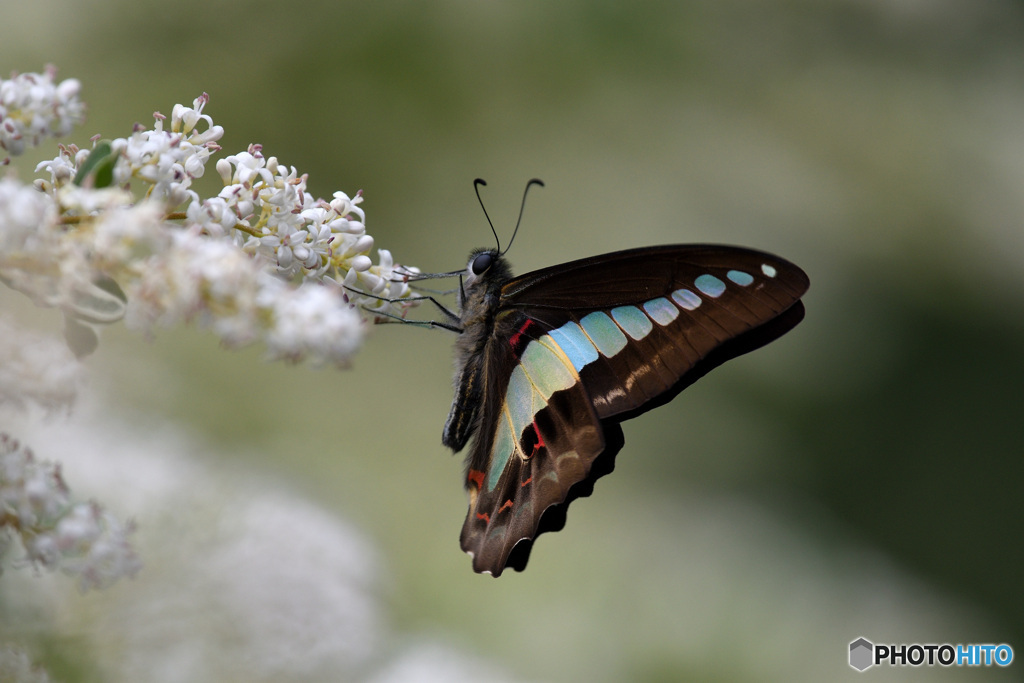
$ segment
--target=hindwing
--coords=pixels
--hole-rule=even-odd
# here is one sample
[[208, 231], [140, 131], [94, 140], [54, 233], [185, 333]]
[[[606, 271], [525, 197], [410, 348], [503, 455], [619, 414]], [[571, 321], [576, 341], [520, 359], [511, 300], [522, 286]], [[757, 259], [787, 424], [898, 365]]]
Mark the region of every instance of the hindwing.
[[520, 541], [534, 537], [541, 516], [548, 507], [564, 501], [571, 487], [586, 477], [595, 458], [604, 450], [605, 444], [601, 423], [570, 359], [539, 323], [520, 314], [505, 316], [486, 351], [486, 382], [480, 427], [467, 461], [466, 484], [470, 497], [469, 511], [460, 538], [462, 549], [471, 554], [475, 571], [500, 575], [514, 546]]

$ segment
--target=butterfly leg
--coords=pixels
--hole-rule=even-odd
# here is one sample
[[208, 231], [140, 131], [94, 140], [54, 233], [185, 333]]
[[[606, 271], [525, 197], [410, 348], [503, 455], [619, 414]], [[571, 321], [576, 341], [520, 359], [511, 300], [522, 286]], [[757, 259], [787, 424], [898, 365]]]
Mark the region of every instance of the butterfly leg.
[[388, 303], [398, 303], [414, 301], [430, 301], [441, 311], [449, 322], [429, 321], [412, 321], [393, 314], [364, 308], [375, 315], [393, 319], [401, 323], [440, 328], [459, 333], [463, 331], [461, 327], [456, 324], [460, 320], [459, 316], [443, 305], [432, 296], [419, 296], [394, 299], [373, 295], [345, 285], [345, 289], [354, 293]]
[[460, 333], [464, 330], [456, 325], [438, 321], [423, 321], [406, 319], [390, 313], [363, 308], [377, 316], [391, 319], [383, 322], [392, 322], [424, 327], [436, 328], [443, 329], [457, 333]]
[[439, 290], [422, 287], [420, 287], [414, 284], [410, 284], [409, 287], [413, 290], [419, 292], [426, 292], [432, 294], [445, 295], [449, 295], [454, 294], [460, 290], [457, 288], [445, 290]]

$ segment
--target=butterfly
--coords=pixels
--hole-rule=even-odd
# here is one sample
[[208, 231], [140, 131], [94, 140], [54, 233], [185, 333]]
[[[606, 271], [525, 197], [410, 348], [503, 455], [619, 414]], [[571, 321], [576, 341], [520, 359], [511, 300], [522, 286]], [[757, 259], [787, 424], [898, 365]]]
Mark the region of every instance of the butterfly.
[[778, 338], [803, 318], [801, 298], [810, 284], [804, 271], [778, 256], [742, 247], [700, 244], [651, 246], [589, 257], [514, 277], [499, 244], [497, 249], [474, 249], [460, 278], [457, 313], [440, 306], [450, 320], [434, 325], [457, 332], [454, 400], [443, 431], [442, 443], [457, 453], [469, 445], [464, 474], [470, 504], [460, 537], [461, 548], [471, 556], [474, 571], [499, 576], [508, 565], [522, 571], [536, 534], [561, 527], [568, 502], [592, 489], [594, 479], [606, 471], [623, 441], [618, 423], [667, 401], [714, 366]]

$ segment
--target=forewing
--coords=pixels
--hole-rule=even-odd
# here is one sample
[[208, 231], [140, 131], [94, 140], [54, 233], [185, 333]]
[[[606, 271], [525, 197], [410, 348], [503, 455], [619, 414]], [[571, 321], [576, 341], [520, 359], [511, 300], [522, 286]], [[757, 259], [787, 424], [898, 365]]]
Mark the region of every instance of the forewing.
[[756, 250], [718, 245], [682, 245], [637, 249], [590, 258], [524, 275], [507, 283], [502, 291], [502, 308], [521, 311], [550, 330], [550, 335], [566, 350], [600, 419], [637, 409], [675, 387], [689, 371], [719, 346], [770, 322], [797, 305], [808, 286], [808, 278], [801, 269], [782, 258]]

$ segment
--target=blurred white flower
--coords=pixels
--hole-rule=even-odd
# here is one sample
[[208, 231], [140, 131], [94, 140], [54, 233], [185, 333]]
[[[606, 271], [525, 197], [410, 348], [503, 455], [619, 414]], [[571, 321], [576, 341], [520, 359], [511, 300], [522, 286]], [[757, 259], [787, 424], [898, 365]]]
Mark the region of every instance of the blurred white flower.
[[36, 248], [32, 243], [40, 233], [44, 234], [57, 223], [58, 209], [56, 202], [50, 197], [37, 191], [33, 187], [24, 185], [10, 177], [0, 178], [0, 256], [7, 256]]
[[109, 682], [200, 683], [228, 680], [263, 681], [432, 681], [511, 680], [498, 667], [450, 646], [436, 646], [437, 632], [427, 641], [408, 637], [388, 627], [387, 572], [373, 546], [358, 529], [335, 514], [246, 471], [223, 467], [224, 458], [168, 427], [155, 430], [107, 418], [86, 406], [90, 413], [66, 425], [31, 429], [28, 436], [43, 449], [72, 451], [66, 466], [84, 491], [135, 511], [139, 523], [138, 542], [147, 559], [147, 571], [111, 591], [84, 597], [49, 581], [0, 582], [0, 596], [13, 615], [43, 612], [43, 621], [32, 624], [58, 639], [74, 634], [90, 661]]
[[351, 309], [343, 304], [344, 294], [330, 285], [306, 284], [276, 299], [273, 315], [274, 324], [267, 337], [267, 348], [273, 355], [290, 359], [311, 358], [342, 363], [352, 356], [362, 340], [362, 319]]
[[1, 548], [9, 554], [11, 547], [10, 537], [18, 537], [25, 552], [22, 562], [52, 570], [58, 569], [77, 578], [81, 589], [102, 588], [123, 577], [135, 575], [141, 565], [127, 539], [133, 526], [121, 523], [95, 503], [71, 503], [69, 490], [64, 481], [59, 467], [45, 461], [38, 461], [30, 450], [4, 433], [0, 433], [0, 534], [5, 538]]
[[73, 78], [55, 84], [56, 69], [49, 67], [42, 74], [34, 73], [18, 74], [9, 79], [0, 79], [0, 146], [14, 156], [20, 155], [27, 147], [38, 146], [44, 138], [67, 135], [73, 126], [83, 121], [85, 105], [78, 99], [81, 84]]
[[154, 254], [144, 262], [137, 279], [128, 285], [126, 292], [128, 299], [126, 322], [132, 328], [148, 331], [155, 325], [170, 326], [194, 321], [200, 325], [213, 328], [228, 345], [237, 346], [251, 342], [257, 337], [261, 324], [257, 302], [262, 288], [285, 289], [284, 285], [265, 273], [258, 264], [227, 241], [206, 239], [195, 230], [169, 233], [170, 246]]
[[53, 538], [61, 556], [61, 569], [66, 573], [77, 577], [81, 589], [99, 589], [107, 587], [119, 578], [134, 576], [142, 566], [129, 541], [129, 536], [136, 530], [132, 522], [123, 522], [107, 512], [97, 503], [73, 505], [60, 519], [53, 532]]
[[83, 381], [83, 368], [64, 343], [50, 336], [29, 332], [16, 326], [4, 317], [0, 317], [0, 407], [26, 408], [30, 405], [36, 405], [49, 412], [69, 409], [75, 400]]

